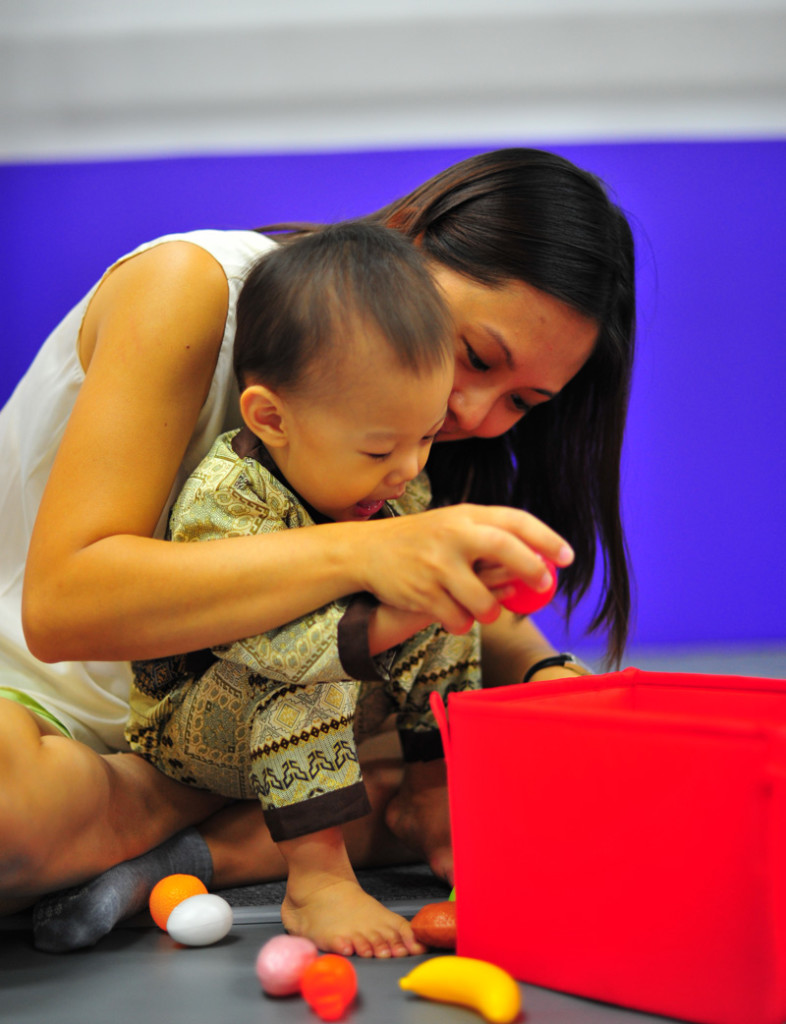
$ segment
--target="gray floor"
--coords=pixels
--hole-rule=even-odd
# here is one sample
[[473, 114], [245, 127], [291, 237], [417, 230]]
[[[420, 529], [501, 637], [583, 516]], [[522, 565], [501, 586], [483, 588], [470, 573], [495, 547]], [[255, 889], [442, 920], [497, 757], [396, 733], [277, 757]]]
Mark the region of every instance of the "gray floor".
[[[98, 1024], [136, 1022], [179, 1024], [316, 1024], [317, 1019], [301, 999], [273, 1000], [262, 995], [253, 968], [260, 945], [281, 931], [274, 890], [253, 895], [236, 889], [230, 894], [236, 920], [228, 937], [216, 946], [199, 949], [182, 948], [143, 918], [119, 928], [91, 950], [63, 956], [43, 954], [33, 948], [28, 916], [0, 919], [0, 1020], [20, 1024]], [[481, 1019], [469, 1010], [423, 1000], [400, 991], [397, 983], [420, 958], [403, 961], [356, 961], [360, 995], [344, 1020], [364, 1024], [473, 1024]], [[678, 671], [786, 678], [786, 646], [725, 649], [714, 648], [634, 651], [625, 663], [650, 671]], [[526, 1024], [645, 1024], [663, 1019], [522, 984]], [[421, 871], [408, 884], [408, 898], [401, 899], [400, 878], [386, 876], [371, 880], [369, 886], [382, 885], [375, 895], [407, 917], [424, 904], [445, 896]]]
[[[119, 928], [92, 950], [61, 956], [36, 952], [24, 930], [0, 930], [0, 1019], [18, 1024], [110, 1024], [141, 1022], [150, 1024], [317, 1024], [318, 1020], [301, 998], [273, 999], [262, 995], [253, 966], [261, 945], [281, 930], [279, 925], [239, 921], [222, 943], [206, 948], [179, 948], [166, 934], [154, 928]], [[360, 995], [343, 1020], [363, 1024], [479, 1024], [481, 1018], [471, 1010], [425, 1000], [400, 991], [397, 981], [423, 958], [409, 958], [404, 961], [355, 961]], [[642, 1024], [665, 1019], [597, 1003], [588, 1002], [546, 990], [522, 985], [527, 1024]]]
[[[718, 645], [694, 646], [677, 646], [665, 648], [633, 648], [627, 652], [622, 667], [632, 666], [648, 671], [682, 672], [710, 674], [736, 675], [754, 677], [786, 679], [786, 644], [782, 641], [777, 643], [751, 645], [747, 644], [728, 647]], [[602, 670], [590, 653], [584, 658], [597, 672]], [[577, 649], [577, 655], [582, 656], [581, 650]]]

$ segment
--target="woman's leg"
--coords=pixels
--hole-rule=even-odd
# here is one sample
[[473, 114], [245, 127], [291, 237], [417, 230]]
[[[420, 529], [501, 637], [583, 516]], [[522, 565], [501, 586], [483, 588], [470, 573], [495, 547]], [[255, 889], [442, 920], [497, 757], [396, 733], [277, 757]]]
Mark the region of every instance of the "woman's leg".
[[[172, 781], [135, 754], [100, 755], [79, 742], [67, 738], [39, 717], [14, 702], [0, 699], [0, 913], [10, 913], [30, 905], [47, 892], [56, 894], [38, 903], [34, 919], [36, 942], [43, 949], [63, 951], [93, 944], [118, 921], [144, 907], [149, 891], [161, 876], [181, 871], [203, 875], [194, 865], [212, 867], [213, 889], [284, 878], [284, 862], [267, 829], [257, 801], [245, 801], [220, 810], [224, 800]], [[345, 840], [353, 865], [363, 867], [416, 862], [420, 857], [395, 837], [385, 823], [385, 812], [403, 777], [397, 735], [391, 731], [360, 744], [359, 753], [372, 812], [345, 827]], [[187, 826], [202, 820], [201, 836]]]
[[[187, 828], [146, 852], [118, 862], [111, 858], [122, 857], [121, 836], [103, 827], [94, 832], [113, 852], [91, 862], [104, 865], [81, 885], [85, 859], [74, 863], [82, 865], [79, 874], [64, 875], [63, 885], [78, 884], [47, 897], [36, 904], [33, 920], [36, 947], [52, 952], [62, 952], [94, 944], [121, 920], [144, 909], [152, 886], [165, 875], [182, 872], [195, 874], [214, 889], [284, 878], [284, 861], [269, 835], [258, 801], [242, 801], [209, 816], [199, 830]], [[360, 747], [363, 771], [373, 812], [345, 827], [346, 846], [356, 867], [413, 862], [419, 858], [396, 840], [383, 821], [386, 806], [401, 782], [402, 768], [396, 735], [388, 734]], [[39, 891], [34, 852], [19, 843], [19, 862], [26, 862], [23, 876], [30, 879], [26, 898], [14, 901], [6, 899], [0, 910], [7, 913], [28, 905]], [[133, 755], [115, 755], [103, 758], [73, 741], [65, 741], [78, 749], [63, 747], [64, 752], [96, 769], [100, 779], [106, 771], [101, 762], [108, 762], [110, 776]], [[141, 772], [137, 780], [146, 788], [171, 782], [140, 759]], [[175, 799], [200, 792], [173, 783]], [[44, 726], [38, 736], [64, 739]], [[148, 830], [146, 842], [153, 844], [164, 837]], [[164, 827], [171, 829], [175, 819], [171, 812], [163, 817]], [[72, 835], [61, 835], [61, 841], [75, 849]], [[23, 891], [23, 880], [19, 877], [12, 891]], [[52, 865], [48, 865], [47, 879], [55, 877]], [[142, 795], [137, 804], [145, 807], [146, 796]], [[216, 803], [212, 798], [207, 810], [212, 810]], [[133, 851], [139, 844], [124, 847]]]
[[99, 755], [88, 747], [62, 735], [29, 710], [12, 701], [0, 697], [0, 913], [8, 913], [33, 903], [39, 896], [92, 878], [116, 864], [140, 855], [187, 826], [203, 820], [226, 802], [221, 799], [170, 780], [140, 758], [131, 754]]

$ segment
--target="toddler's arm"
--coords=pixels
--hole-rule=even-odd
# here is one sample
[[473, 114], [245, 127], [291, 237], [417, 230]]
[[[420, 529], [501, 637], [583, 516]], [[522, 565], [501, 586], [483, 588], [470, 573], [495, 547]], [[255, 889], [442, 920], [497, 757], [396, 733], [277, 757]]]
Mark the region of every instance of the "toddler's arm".
[[[408, 612], [386, 605], [380, 605], [370, 614], [368, 635], [369, 645], [369, 652], [372, 657], [400, 644], [433, 623], [435, 619], [433, 615], [414, 612]], [[472, 624], [470, 620], [468, 629]]]

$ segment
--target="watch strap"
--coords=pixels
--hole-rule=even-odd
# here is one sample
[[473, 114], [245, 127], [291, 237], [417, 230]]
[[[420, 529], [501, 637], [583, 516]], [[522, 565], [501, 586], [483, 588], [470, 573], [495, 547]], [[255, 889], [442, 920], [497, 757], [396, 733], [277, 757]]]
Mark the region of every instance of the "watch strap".
[[544, 658], [538, 661], [527, 670], [523, 677], [522, 682], [527, 683], [531, 681], [533, 676], [540, 670], [553, 667], [561, 667], [570, 666], [576, 675], [587, 675], [591, 674], [591, 670], [580, 662], [572, 653], [564, 652]]

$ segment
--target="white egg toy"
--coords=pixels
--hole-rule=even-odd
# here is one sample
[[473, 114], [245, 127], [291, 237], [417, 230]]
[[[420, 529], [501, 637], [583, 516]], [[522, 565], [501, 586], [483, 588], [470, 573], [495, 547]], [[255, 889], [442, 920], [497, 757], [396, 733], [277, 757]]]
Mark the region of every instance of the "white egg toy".
[[189, 946], [206, 946], [217, 942], [227, 935], [233, 924], [233, 912], [229, 904], [222, 898], [214, 894], [199, 894], [185, 899], [172, 910], [167, 921], [167, 932], [176, 942]]

